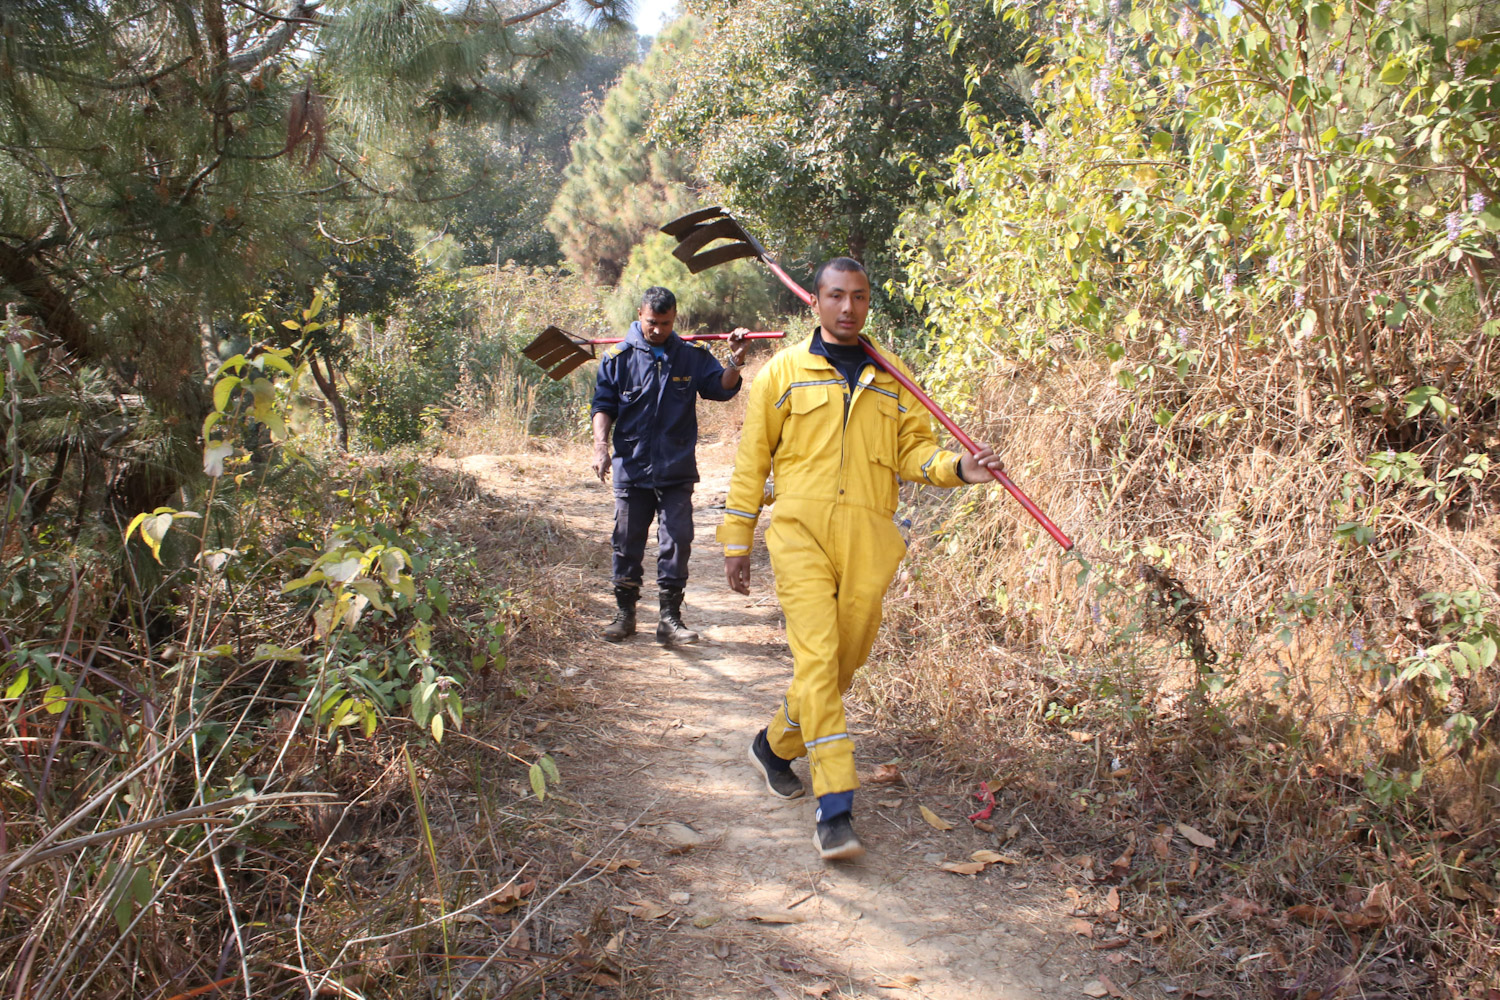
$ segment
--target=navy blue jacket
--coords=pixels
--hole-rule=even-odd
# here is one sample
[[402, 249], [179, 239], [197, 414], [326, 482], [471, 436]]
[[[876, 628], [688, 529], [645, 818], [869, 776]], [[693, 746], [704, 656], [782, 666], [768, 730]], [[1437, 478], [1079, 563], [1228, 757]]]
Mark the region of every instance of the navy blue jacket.
[[665, 358], [657, 360], [637, 321], [632, 324], [624, 342], [610, 348], [601, 358], [591, 413], [605, 413], [613, 417], [613, 482], [616, 490], [628, 487], [659, 488], [697, 482], [696, 448], [698, 432], [696, 412], [697, 397], [724, 402], [737, 394], [744, 380], [727, 390], [722, 387], [723, 366], [710, 352], [687, 343], [674, 334], [664, 343]]

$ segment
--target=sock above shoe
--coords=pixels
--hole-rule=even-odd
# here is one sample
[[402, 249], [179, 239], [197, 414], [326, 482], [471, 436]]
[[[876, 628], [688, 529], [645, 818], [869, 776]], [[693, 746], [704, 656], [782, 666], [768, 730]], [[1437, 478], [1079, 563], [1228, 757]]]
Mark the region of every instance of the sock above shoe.
[[839, 816], [851, 813], [854, 796], [854, 790], [826, 794], [819, 797], [816, 818], [816, 822], [827, 822]]

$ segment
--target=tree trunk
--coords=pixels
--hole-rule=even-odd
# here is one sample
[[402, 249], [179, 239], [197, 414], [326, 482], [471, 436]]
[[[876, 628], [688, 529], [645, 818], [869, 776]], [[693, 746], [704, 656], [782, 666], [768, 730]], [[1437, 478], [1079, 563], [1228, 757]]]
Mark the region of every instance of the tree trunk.
[[309, 369], [320, 390], [331, 405], [338, 430], [338, 440], [340, 449], [347, 453], [349, 448], [347, 415], [345, 406], [336, 384], [336, 373], [332, 361], [325, 359], [320, 360], [328, 367], [326, 376], [319, 368], [320, 355], [314, 350], [309, 356]]
[[81, 362], [97, 361], [87, 325], [68, 300], [48, 279], [28, 255], [5, 243], [0, 241], [0, 278], [27, 301], [47, 332], [58, 339]]

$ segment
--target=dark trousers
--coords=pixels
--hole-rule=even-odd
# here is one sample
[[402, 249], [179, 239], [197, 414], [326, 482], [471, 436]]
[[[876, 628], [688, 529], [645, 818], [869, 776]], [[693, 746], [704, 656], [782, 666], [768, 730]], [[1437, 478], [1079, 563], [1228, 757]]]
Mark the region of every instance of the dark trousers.
[[639, 587], [643, 577], [642, 564], [650, 525], [654, 518], [658, 525], [658, 548], [657, 575], [659, 588], [684, 589], [688, 576], [688, 566], [694, 532], [692, 504], [693, 483], [658, 489], [627, 487], [615, 491], [615, 519], [612, 540], [614, 584]]

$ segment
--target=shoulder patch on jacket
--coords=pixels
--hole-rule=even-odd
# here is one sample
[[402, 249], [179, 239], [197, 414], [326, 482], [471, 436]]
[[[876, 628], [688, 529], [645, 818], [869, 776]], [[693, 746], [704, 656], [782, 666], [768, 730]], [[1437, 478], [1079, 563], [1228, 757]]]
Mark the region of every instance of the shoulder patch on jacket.
[[623, 344], [614, 345], [607, 349], [601, 357], [601, 360], [613, 358], [621, 354], [627, 345]]

